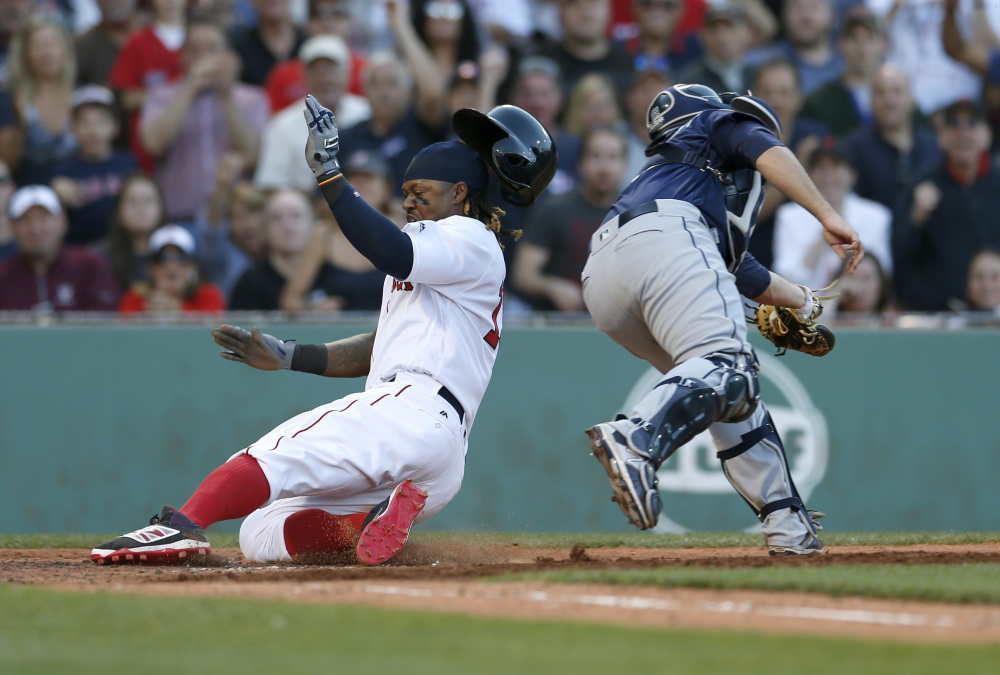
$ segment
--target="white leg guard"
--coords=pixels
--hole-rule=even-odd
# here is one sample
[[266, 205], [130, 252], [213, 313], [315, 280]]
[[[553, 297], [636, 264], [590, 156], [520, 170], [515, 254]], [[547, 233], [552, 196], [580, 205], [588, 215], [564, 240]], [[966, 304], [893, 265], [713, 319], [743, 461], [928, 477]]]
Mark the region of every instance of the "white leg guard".
[[806, 509], [792, 481], [782, 443], [762, 402], [748, 419], [735, 423], [715, 423], [710, 429], [725, 474], [732, 485], [751, 507], [762, 523], [762, 530], [773, 553], [778, 549], [804, 549], [791, 552], [821, 552], [822, 544], [816, 536], [817, 528]]

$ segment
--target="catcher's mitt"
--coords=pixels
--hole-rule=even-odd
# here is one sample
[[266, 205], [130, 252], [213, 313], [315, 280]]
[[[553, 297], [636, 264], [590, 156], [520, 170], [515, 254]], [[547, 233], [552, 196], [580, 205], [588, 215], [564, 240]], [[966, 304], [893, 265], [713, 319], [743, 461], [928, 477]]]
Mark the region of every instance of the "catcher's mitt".
[[833, 332], [826, 326], [814, 322], [822, 313], [821, 297], [812, 296], [812, 311], [804, 318], [793, 310], [785, 307], [763, 304], [758, 307], [755, 316], [755, 323], [763, 336], [778, 347], [777, 356], [782, 355], [789, 349], [817, 356], [824, 356], [834, 348], [835, 340]]

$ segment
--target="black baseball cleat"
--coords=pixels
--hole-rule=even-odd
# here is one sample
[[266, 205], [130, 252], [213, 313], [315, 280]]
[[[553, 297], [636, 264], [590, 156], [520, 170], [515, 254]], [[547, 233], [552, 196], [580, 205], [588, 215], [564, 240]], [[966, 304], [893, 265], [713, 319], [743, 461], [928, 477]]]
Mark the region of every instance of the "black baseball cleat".
[[407, 540], [410, 529], [417, 516], [425, 506], [428, 493], [420, 489], [409, 479], [397, 486], [389, 498], [374, 508], [364, 523], [356, 551], [359, 559], [364, 565], [377, 565], [387, 561], [401, 551]]
[[160, 514], [152, 516], [149, 526], [121, 536], [92, 550], [91, 559], [98, 564], [121, 564], [160, 565], [184, 563], [196, 556], [203, 556], [211, 553], [211, 547], [202, 528], [188, 518], [184, 514], [169, 506], [165, 506]]

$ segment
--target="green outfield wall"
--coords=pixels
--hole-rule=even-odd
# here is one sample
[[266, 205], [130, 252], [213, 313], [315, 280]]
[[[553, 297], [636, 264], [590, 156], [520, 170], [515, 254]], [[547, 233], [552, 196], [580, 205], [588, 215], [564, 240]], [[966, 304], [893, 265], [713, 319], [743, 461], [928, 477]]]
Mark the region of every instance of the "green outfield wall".
[[[0, 533], [117, 532], [137, 528], [165, 504], [181, 505], [208, 472], [289, 416], [360, 389], [364, 380], [333, 380], [299, 373], [258, 371], [220, 359], [208, 325], [35, 326], [4, 325], [0, 335]], [[1000, 328], [959, 331], [839, 329], [836, 349], [824, 359], [793, 353], [775, 359], [768, 345], [757, 343], [763, 362], [763, 394], [782, 433], [797, 482], [811, 507], [827, 512], [826, 526], [831, 531], [1000, 530]], [[465, 484], [457, 499], [421, 528], [470, 531], [629, 531], [598, 462], [590, 457], [584, 428], [609, 419], [655, 382], [647, 367], [591, 327], [584, 325], [508, 326], [504, 331], [495, 373], [471, 435]], [[700, 436], [661, 469], [665, 530], [735, 531], [755, 527], [752, 512], [726, 484], [710, 443]], [[328, 341], [372, 329], [373, 321], [334, 324], [263, 324], [265, 331], [306, 342]], [[232, 522], [212, 529], [235, 532]]]

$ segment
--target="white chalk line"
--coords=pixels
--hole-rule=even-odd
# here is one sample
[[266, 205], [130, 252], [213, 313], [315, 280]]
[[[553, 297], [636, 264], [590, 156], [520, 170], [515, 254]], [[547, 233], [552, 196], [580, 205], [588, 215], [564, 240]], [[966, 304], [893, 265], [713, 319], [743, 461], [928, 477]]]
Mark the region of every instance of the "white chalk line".
[[[925, 615], [908, 612], [895, 612], [828, 608], [803, 606], [759, 605], [749, 602], [731, 602], [695, 601], [693, 605], [695, 609], [724, 614], [752, 614], [767, 616], [890, 626], [952, 628], [958, 626], [955, 618], [948, 615]], [[424, 598], [440, 597], [445, 598], [466, 597], [488, 599], [510, 599], [534, 602], [541, 604], [571, 604], [630, 609], [658, 611], [679, 611], [684, 609], [684, 604], [675, 601], [636, 596], [626, 596], [552, 593], [544, 591], [510, 591], [499, 589], [478, 589], [470, 593], [462, 593], [450, 588], [443, 589], [413, 588], [402, 586], [363, 584], [359, 588], [362, 592], [389, 595]]]

